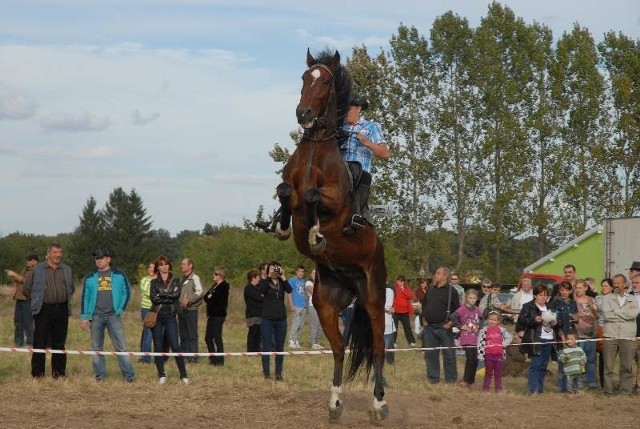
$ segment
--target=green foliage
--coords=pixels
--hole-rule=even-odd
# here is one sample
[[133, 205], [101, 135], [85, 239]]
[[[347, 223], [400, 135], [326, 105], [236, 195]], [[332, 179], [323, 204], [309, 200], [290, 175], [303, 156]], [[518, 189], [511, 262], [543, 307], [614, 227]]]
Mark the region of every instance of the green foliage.
[[227, 268], [227, 275], [233, 285], [242, 286], [246, 285], [246, 274], [248, 270], [257, 268], [260, 263], [275, 260], [279, 261], [283, 266], [287, 275], [293, 275], [296, 265], [303, 264], [310, 268], [311, 262], [297, 252], [293, 244], [293, 240], [279, 241], [272, 235], [230, 226], [220, 227], [220, 234], [214, 237], [204, 236], [191, 236], [184, 244], [182, 248], [182, 254], [193, 259], [196, 265], [196, 270], [203, 279], [210, 279], [215, 267], [223, 266]]
[[105, 247], [111, 250], [115, 256], [111, 264], [120, 268], [135, 282], [138, 265], [147, 263], [151, 256], [158, 247], [164, 250], [171, 250], [169, 245], [166, 241], [167, 232], [158, 231], [154, 236], [151, 231], [151, 218], [147, 215], [141, 196], [133, 189], [127, 194], [122, 188], [118, 187], [113, 190], [102, 210], [96, 210], [97, 203], [93, 197], [89, 198], [80, 218], [80, 225], [72, 234], [67, 254], [68, 260], [74, 269], [75, 273], [80, 277], [95, 269], [92, 252], [99, 247]]
[[53, 240], [41, 235], [26, 234], [17, 232], [8, 235], [0, 239], [0, 268], [3, 268], [0, 272], [0, 284], [5, 284], [10, 282], [9, 277], [5, 274], [5, 270], [10, 269], [19, 273], [26, 265], [26, 257], [32, 253], [36, 254], [40, 257], [40, 261], [44, 261], [45, 254], [47, 245]]

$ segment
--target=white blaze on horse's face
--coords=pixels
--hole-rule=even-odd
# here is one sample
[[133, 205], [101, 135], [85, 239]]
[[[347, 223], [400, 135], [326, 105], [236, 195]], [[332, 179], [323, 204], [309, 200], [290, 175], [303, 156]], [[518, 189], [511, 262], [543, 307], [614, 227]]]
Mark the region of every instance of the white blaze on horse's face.
[[311, 85], [312, 87], [316, 82], [319, 77], [320, 79], [321, 74], [320, 70], [316, 69], [315, 69], [311, 71], [311, 75], [313, 78]]

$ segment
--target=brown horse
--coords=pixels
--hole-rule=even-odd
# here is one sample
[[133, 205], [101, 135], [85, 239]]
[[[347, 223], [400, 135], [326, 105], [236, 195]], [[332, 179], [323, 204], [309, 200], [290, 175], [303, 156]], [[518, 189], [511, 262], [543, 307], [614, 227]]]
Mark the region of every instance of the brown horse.
[[384, 350], [384, 309], [386, 274], [383, 245], [370, 225], [350, 236], [343, 235], [343, 226], [351, 213], [350, 202], [352, 198], [352, 177], [340, 154], [337, 133], [346, 115], [351, 94], [351, 77], [340, 61], [339, 53], [322, 52], [315, 58], [307, 51], [307, 68], [302, 77], [301, 98], [296, 110], [297, 120], [304, 130], [302, 140], [284, 168], [282, 175], [284, 181], [276, 189], [282, 207], [275, 228], [278, 238], [287, 239], [292, 229], [297, 250], [315, 262], [316, 270], [313, 304], [318, 313], [323, 330], [331, 345], [334, 358], [333, 384], [329, 404], [331, 420], [338, 418], [343, 410], [343, 403], [340, 397], [346, 344], [339, 330], [339, 313], [357, 298], [351, 328], [349, 367], [346, 380], [352, 380], [363, 366], [368, 377], [373, 365], [375, 385], [374, 389], [373, 418], [380, 421], [388, 415], [388, 407], [384, 399], [383, 378]]

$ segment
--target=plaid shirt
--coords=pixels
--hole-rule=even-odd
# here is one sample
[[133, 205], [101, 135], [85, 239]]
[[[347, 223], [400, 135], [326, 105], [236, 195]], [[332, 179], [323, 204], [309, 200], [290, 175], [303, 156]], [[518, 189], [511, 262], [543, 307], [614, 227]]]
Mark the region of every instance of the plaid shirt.
[[362, 134], [374, 144], [383, 144], [384, 142], [380, 125], [377, 123], [360, 118], [358, 122], [353, 124], [344, 123], [342, 130], [348, 133], [352, 133], [343, 141], [341, 141], [340, 147], [342, 156], [345, 161], [350, 162], [356, 161], [360, 163], [364, 171], [370, 172], [373, 154], [371, 150], [361, 144], [355, 134]]

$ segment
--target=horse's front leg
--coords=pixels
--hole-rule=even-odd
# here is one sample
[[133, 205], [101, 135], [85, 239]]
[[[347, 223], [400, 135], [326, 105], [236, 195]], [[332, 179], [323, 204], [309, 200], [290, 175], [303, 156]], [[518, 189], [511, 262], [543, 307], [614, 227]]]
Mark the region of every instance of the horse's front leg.
[[330, 343], [334, 359], [334, 366], [333, 379], [329, 403], [329, 416], [330, 420], [335, 420], [340, 417], [343, 411], [343, 402], [340, 398], [342, 390], [343, 367], [345, 352], [345, 346], [344, 341], [339, 329], [339, 313], [321, 298], [322, 303], [317, 304], [314, 299], [314, 305], [318, 313], [322, 328], [325, 335]]
[[304, 197], [306, 208], [306, 222], [309, 227], [309, 235], [308, 240], [311, 252], [314, 254], [320, 254], [326, 249], [326, 241], [324, 237], [320, 232], [320, 224], [317, 215], [317, 209], [321, 199], [321, 193], [316, 187], [305, 191]]
[[276, 189], [277, 195], [281, 205], [280, 218], [276, 219], [275, 230], [276, 237], [281, 240], [285, 240], [288, 239], [291, 233], [291, 202], [292, 188], [289, 184], [282, 182]]

